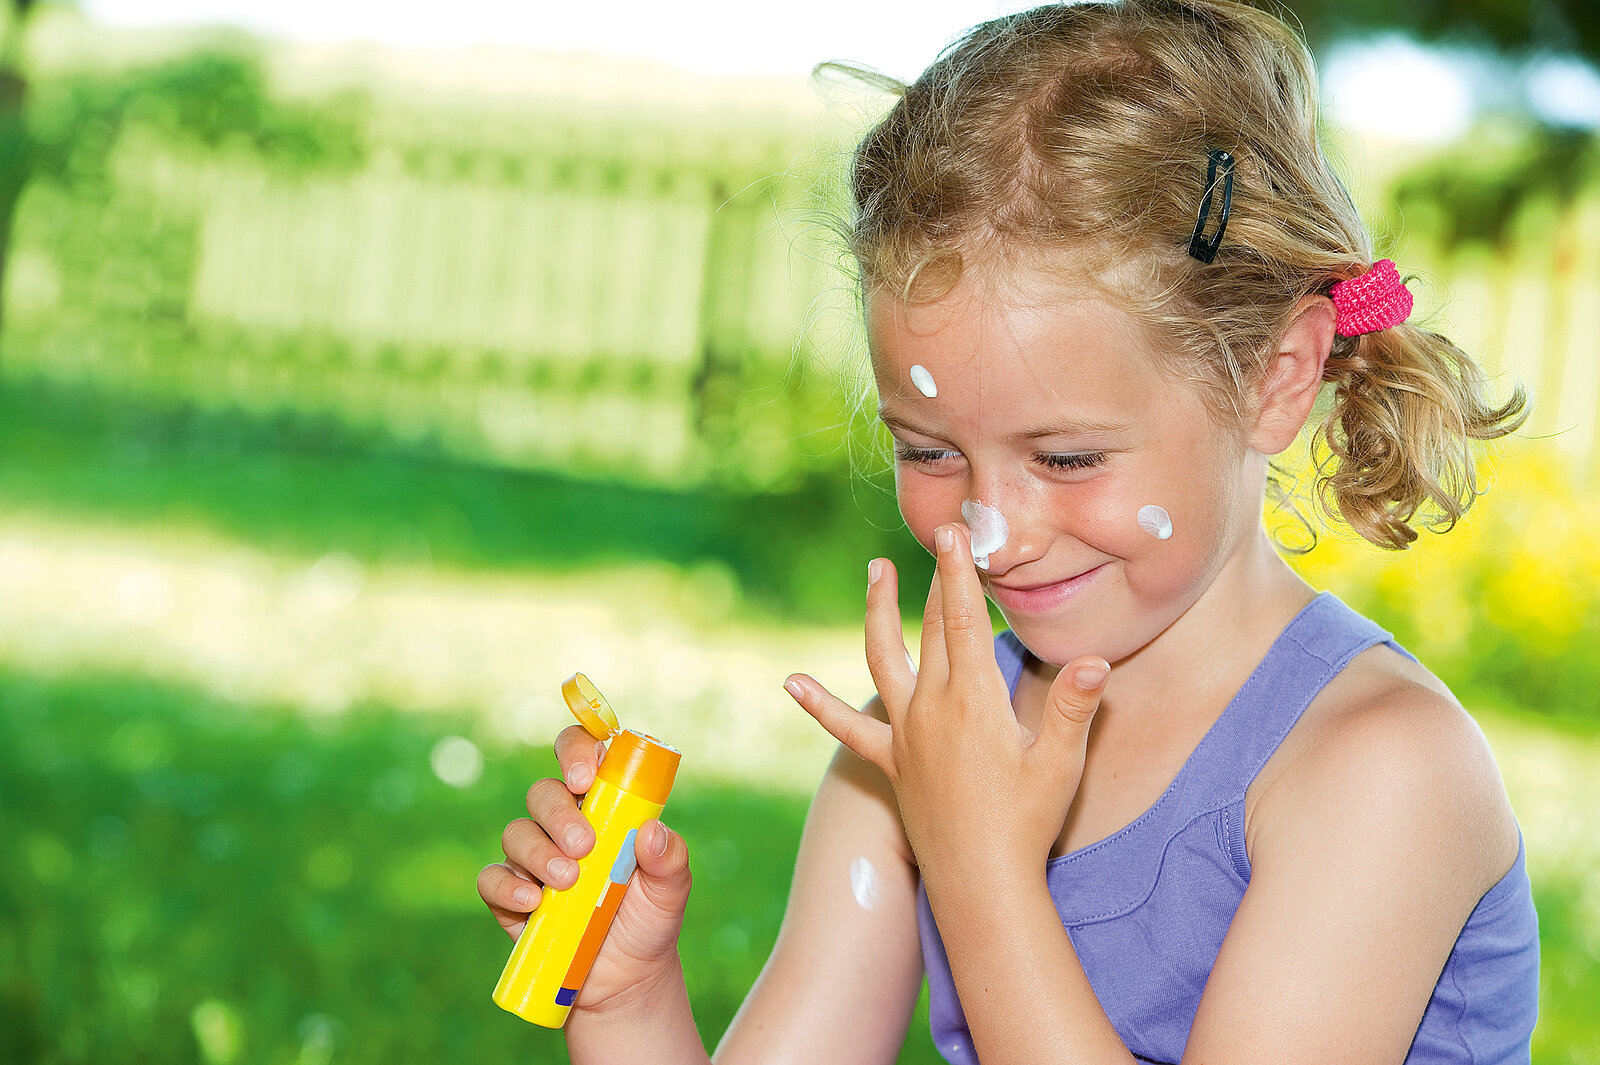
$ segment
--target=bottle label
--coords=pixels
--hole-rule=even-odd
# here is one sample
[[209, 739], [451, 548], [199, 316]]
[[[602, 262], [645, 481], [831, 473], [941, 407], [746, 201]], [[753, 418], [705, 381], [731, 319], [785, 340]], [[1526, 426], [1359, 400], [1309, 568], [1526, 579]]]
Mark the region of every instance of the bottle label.
[[556, 1003], [560, 1006], [571, 1006], [601, 946], [624, 896], [628, 882], [636, 867], [635, 846], [637, 829], [630, 829], [624, 838], [606, 884], [586, 927], [570, 967], [556, 995]]

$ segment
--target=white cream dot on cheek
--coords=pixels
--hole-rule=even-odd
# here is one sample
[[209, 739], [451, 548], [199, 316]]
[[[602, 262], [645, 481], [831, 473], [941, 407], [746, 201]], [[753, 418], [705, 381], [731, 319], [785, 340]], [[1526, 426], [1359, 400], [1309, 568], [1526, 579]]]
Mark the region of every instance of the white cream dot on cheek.
[[936, 384], [930, 372], [920, 364], [911, 365], [909, 372], [910, 379], [919, 392], [928, 398], [936, 398], [938, 393]]
[[875, 909], [879, 898], [879, 884], [877, 872], [871, 862], [864, 857], [857, 857], [850, 862], [849, 873], [851, 890], [857, 904], [863, 909], [869, 911]]
[[1173, 526], [1168, 512], [1159, 505], [1147, 504], [1138, 509], [1137, 519], [1139, 526], [1150, 535], [1161, 540], [1169, 539], [1173, 533]]
[[971, 533], [971, 546], [975, 565], [981, 569], [988, 570], [990, 554], [1004, 546], [1009, 536], [1008, 524], [1002, 512], [998, 509], [974, 500], [967, 500], [962, 503], [961, 510], [962, 516]]

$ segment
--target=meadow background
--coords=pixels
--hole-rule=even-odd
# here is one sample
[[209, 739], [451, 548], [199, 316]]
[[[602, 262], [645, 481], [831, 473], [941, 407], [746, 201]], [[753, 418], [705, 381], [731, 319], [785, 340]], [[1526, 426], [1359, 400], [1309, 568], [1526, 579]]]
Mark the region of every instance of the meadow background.
[[[482, 910], [473, 885], [532, 779], [552, 770], [561, 678], [584, 670], [630, 723], [686, 751], [669, 821], [690, 840], [696, 877], [683, 948], [691, 993], [708, 1046], [726, 1026], [775, 936], [805, 805], [833, 745], [782, 693], [784, 676], [804, 668], [854, 698], [869, 693], [857, 627], [866, 558], [894, 556], [914, 588], [929, 570], [895, 516], [879, 440], [860, 417], [862, 351], [835, 236], [843, 154], [883, 101], [847, 85], [694, 78], [662, 67], [485, 53], [455, 58], [302, 48], [235, 35], [112, 31], [63, 6], [12, 5], [0, 59], [0, 866], [0, 1061], [301, 1062], [566, 1060], [559, 1039], [500, 1012], [487, 998], [510, 945]], [[1419, 278], [1421, 312], [1536, 400], [1524, 437], [1485, 457], [1492, 492], [1453, 534], [1388, 557], [1327, 534], [1299, 566], [1387, 626], [1452, 684], [1488, 733], [1523, 824], [1540, 912], [1544, 965], [1535, 1062], [1600, 1063], [1600, 446], [1600, 155], [1593, 130], [1542, 123], [1511, 108], [1486, 115], [1460, 142], [1420, 147], [1331, 132], [1387, 252]], [[901, 1060], [937, 1061], [919, 1020]]]

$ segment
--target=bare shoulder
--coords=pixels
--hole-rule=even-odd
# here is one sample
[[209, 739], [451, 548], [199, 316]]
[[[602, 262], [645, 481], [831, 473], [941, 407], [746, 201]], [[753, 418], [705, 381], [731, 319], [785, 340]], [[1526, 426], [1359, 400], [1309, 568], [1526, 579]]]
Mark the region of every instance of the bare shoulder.
[[1518, 847], [1517, 827], [1493, 755], [1481, 730], [1447, 687], [1420, 664], [1382, 644], [1362, 652], [1320, 692], [1250, 790], [1247, 841], [1254, 864], [1257, 850], [1282, 847], [1289, 834], [1310, 832], [1325, 839], [1358, 838], [1374, 858], [1421, 861], [1474, 900], [1496, 882], [1514, 862]]

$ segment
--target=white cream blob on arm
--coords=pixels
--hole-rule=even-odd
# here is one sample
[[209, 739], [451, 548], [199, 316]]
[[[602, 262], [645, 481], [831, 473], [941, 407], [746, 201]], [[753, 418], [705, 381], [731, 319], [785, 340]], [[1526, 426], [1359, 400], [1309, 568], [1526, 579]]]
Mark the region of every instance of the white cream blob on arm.
[[920, 364], [911, 365], [909, 372], [910, 379], [919, 392], [928, 398], [937, 398], [937, 386], [930, 372]]
[[1140, 527], [1151, 536], [1161, 540], [1166, 540], [1172, 536], [1173, 527], [1169, 514], [1160, 505], [1148, 504], [1141, 507], [1137, 514], [1137, 520]]
[[1004, 515], [997, 509], [973, 500], [962, 502], [961, 511], [963, 519], [971, 531], [971, 545], [975, 566], [986, 571], [989, 565], [989, 555], [1003, 546], [1009, 537], [1009, 527]]
[[862, 909], [870, 911], [876, 908], [880, 894], [878, 874], [871, 862], [864, 857], [857, 857], [850, 862], [849, 873], [851, 889], [856, 902]]

